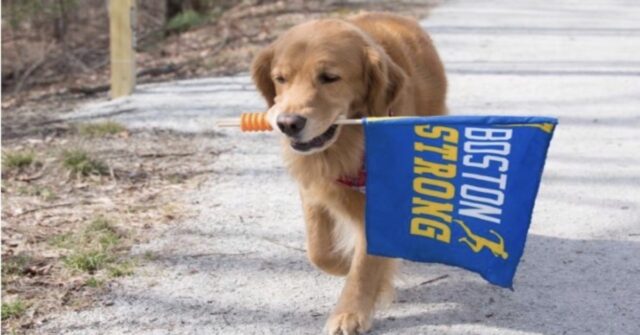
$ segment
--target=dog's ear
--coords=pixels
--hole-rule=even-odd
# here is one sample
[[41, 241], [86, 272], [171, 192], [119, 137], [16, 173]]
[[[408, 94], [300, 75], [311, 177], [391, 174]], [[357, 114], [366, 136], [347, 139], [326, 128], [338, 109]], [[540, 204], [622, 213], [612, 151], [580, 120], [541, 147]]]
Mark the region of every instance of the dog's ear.
[[252, 79], [260, 92], [266, 100], [269, 107], [273, 107], [276, 94], [275, 86], [271, 77], [271, 70], [274, 53], [273, 46], [269, 46], [259, 52], [258, 54], [254, 59], [251, 67]]
[[406, 81], [407, 76], [403, 70], [391, 60], [385, 52], [372, 47], [365, 47], [365, 80], [367, 92], [366, 101], [368, 116], [388, 116], [388, 109], [397, 98]]

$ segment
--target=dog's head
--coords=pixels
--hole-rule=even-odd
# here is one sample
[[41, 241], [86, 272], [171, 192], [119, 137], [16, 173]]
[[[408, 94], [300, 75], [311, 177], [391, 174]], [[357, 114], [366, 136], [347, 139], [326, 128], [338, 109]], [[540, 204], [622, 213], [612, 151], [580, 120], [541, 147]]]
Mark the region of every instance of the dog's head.
[[339, 135], [340, 128], [333, 123], [340, 117], [351, 118], [366, 116], [383, 116], [396, 98], [405, 80], [405, 74], [372, 39], [351, 23], [342, 20], [326, 19], [305, 23], [292, 28], [272, 44], [260, 52], [254, 60], [252, 67], [253, 80], [269, 105], [268, 117], [271, 124], [286, 135], [292, 149], [297, 153], [308, 154], [324, 150], [333, 144]]

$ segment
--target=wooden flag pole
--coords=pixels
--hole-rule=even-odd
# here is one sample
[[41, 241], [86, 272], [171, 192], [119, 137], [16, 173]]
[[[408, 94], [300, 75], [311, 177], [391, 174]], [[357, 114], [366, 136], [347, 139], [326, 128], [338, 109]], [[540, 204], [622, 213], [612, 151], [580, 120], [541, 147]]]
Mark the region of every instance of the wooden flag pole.
[[110, 40], [111, 85], [110, 96], [115, 98], [131, 94], [135, 86], [136, 80], [135, 53], [135, 28], [136, 6], [136, 0], [109, 0]]

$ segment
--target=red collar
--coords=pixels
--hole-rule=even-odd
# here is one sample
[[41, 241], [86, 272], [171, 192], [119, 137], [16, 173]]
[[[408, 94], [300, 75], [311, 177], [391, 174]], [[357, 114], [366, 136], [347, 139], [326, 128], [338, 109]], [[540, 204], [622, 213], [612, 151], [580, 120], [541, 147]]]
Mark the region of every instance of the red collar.
[[364, 159], [362, 166], [358, 172], [358, 175], [353, 177], [343, 176], [337, 179], [336, 182], [342, 185], [347, 187], [356, 189], [361, 192], [365, 193], [367, 173], [364, 164]]
[[[358, 172], [357, 176], [342, 176], [337, 179], [336, 182], [344, 186], [355, 189], [365, 194], [366, 190], [366, 182], [367, 174], [365, 166], [365, 159], [363, 156], [362, 162], [362, 166]], [[388, 116], [393, 117], [394, 115], [393, 111], [389, 110], [387, 111]]]

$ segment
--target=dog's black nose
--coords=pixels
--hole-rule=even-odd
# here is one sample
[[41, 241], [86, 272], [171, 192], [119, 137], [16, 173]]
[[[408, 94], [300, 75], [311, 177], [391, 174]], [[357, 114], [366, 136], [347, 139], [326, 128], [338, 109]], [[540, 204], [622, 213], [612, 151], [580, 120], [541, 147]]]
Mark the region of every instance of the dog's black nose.
[[305, 126], [307, 119], [304, 117], [294, 114], [279, 114], [276, 121], [277, 125], [282, 132], [289, 136], [297, 136], [302, 130]]

